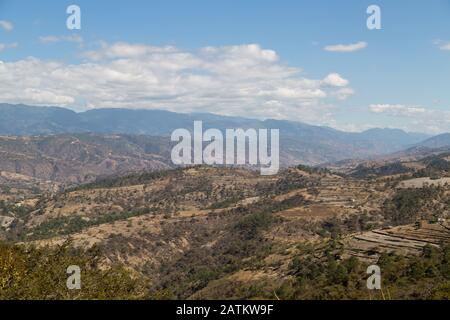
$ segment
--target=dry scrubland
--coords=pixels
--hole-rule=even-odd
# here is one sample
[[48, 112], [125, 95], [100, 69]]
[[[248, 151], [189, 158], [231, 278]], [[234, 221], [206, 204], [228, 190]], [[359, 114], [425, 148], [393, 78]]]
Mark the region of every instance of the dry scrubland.
[[[65, 245], [71, 250], [59, 254], [63, 262], [95, 253], [98, 272], [119, 272], [117, 277], [129, 291], [116, 293], [123, 298], [170, 298], [213, 299], [218, 298], [343, 299], [386, 298], [440, 298], [449, 297], [450, 259], [448, 215], [450, 211], [450, 197], [448, 155], [414, 161], [361, 164], [343, 173], [300, 166], [284, 170], [274, 177], [263, 177], [250, 170], [206, 167], [198, 167], [156, 172], [146, 172], [104, 179], [57, 192], [47, 185], [39, 193], [22, 186], [23, 194], [3, 191], [0, 216], [9, 218], [2, 228], [2, 237], [19, 249], [4, 248], [2, 253], [23, 250], [13, 254], [26, 255], [26, 250], [52, 252]], [[365, 288], [366, 268], [373, 263], [379, 264], [384, 272], [385, 293], [376, 296]], [[107, 297], [93, 291], [83, 297]], [[74, 298], [62, 294], [52, 298]], [[45, 264], [51, 270], [59, 265]], [[117, 285], [111, 277], [109, 286]], [[48, 279], [42, 286], [52, 286]], [[97, 278], [93, 269], [91, 281]], [[4, 174], [2, 179], [12, 179]]]

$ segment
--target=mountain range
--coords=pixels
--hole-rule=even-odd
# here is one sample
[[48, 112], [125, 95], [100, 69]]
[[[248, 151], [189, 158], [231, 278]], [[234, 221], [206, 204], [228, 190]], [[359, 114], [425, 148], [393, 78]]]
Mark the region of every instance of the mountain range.
[[450, 133], [435, 137], [421, 133], [410, 133], [397, 129], [372, 129], [362, 132], [346, 132], [327, 127], [311, 125], [303, 123], [281, 120], [259, 120], [202, 113], [183, 114], [159, 110], [105, 109], [95, 109], [78, 113], [71, 110], [59, 107], [39, 107], [23, 105], [0, 104], [0, 135], [7, 136], [43, 136], [67, 134], [90, 133], [101, 135], [108, 135], [112, 134], [161, 137], [168, 138], [175, 129], [182, 128], [193, 130], [193, 121], [202, 121], [204, 129], [215, 128], [222, 130], [229, 128], [280, 129], [281, 162], [284, 166], [299, 164], [315, 165], [349, 159], [362, 159], [387, 154], [422, 145], [426, 147], [441, 147], [450, 143]]

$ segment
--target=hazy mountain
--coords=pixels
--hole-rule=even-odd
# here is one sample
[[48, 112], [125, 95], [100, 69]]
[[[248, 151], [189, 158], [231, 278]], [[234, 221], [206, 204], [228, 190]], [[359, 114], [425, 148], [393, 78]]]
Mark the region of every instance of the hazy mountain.
[[67, 109], [55, 107], [35, 107], [19, 105], [0, 104], [0, 135], [41, 135], [88, 132], [107, 134], [130, 134], [160, 136], [168, 136], [176, 129], [181, 128], [192, 129], [194, 120], [203, 120], [204, 129], [211, 128], [225, 129], [230, 128], [258, 128], [280, 129], [281, 141], [281, 154], [282, 162], [286, 165], [301, 163], [313, 165], [350, 158], [361, 158], [398, 151], [427, 139], [428, 135], [417, 133], [407, 133], [401, 130], [389, 129], [373, 129], [360, 133], [352, 133], [340, 131], [327, 127], [315, 126], [297, 122], [276, 120], [258, 120], [235, 117], [229, 117], [203, 113], [183, 114], [157, 110], [103, 109], [97, 109], [79, 113]]
[[446, 153], [450, 153], [450, 133], [446, 133], [444, 134], [438, 135], [425, 140], [406, 149], [388, 155], [380, 156], [379, 159], [389, 160], [396, 159], [420, 159], [434, 155], [437, 155]]
[[430, 136], [420, 133], [408, 133], [402, 130], [398, 129], [393, 129], [387, 128], [383, 129], [377, 128], [373, 128], [375, 129], [370, 129], [361, 133], [361, 137], [366, 140], [375, 143], [385, 143], [387, 147], [394, 145], [407, 145], [413, 141], [421, 141]]
[[423, 147], [431, 148], [435, 148], [450, 147], [450, 133], [445, 133], [430, 138], [418, 144], [418, 146]]

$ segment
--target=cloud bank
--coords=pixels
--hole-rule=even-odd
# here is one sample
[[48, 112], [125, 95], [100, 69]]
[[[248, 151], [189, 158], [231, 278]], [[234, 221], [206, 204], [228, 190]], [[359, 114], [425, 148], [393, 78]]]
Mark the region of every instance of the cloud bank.
[[369, 106], [369, 111], [379, 115], [392, 117], [398, 120], [408, 120], [408, 125], [405, 129], [411, 131], [420, 131], [432, 133], [437, 133], [448, 132], [448, 128], [450, 128], [450, 111], [439, 109], [426, 108], [419, 106], [411, 106], [399, 104], [374, 104]]
[[[282, 62], [276, 51], [265, 49], [256, 44], [216, 47], [207, 47], [192, 51], [185, 50], [172, 46], [152, 46], [121, 42], [111, 44], [103, 43], [98, 50], [83, 52], [83, 61], [76, 64], [69, 64], [32, 58], [11, 62], [0, 62], [0, 102], [23, 103], [37, 105], [57, 105], [70, 107], [80, 110], [102, 107], [138, 108], [151, 109], [163, 109], [179, 112], [209, 112], [226, 115], [262, 118], [289, 119], [303, 121], [327, 123], [333, 100], [343, 100], [354, 94], [348, 80], [336, 73], [331, 73], [322, 79], [313, 79], [304, 76], [301, 69], [289, 66]], [[60, 38], [45, 38], [48, 43]]]

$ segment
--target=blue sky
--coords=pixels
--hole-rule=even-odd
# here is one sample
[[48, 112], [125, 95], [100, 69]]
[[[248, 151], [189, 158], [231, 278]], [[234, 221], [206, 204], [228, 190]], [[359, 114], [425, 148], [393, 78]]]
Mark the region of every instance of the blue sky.
[[[201, 111], [261, 118], [280, 118], [330, 126], [345, 130], [362, 130], [373, 127], [396, 127], [411, 131], [438, 133], [450, 130], [450, 0], [412, 1], [312, 1], [196, 0], [186, 1], [102, 0], [54, 1], [0, 0], [0, 101], [41, 105], [62, 105], [76, 110], [103, 107], [152, 108], [184, 112]], [[82, 30], [72, 32], [66, 28], [66, 7], [76, 3], [82, 11]], [[379, 5], [382, 15], [382, 30], [368, 30], [366, 26], [366, 8], [372, 4]], [[348, 48], [353, 45], [361, 49], [344, 52], [331, 49], [337, 45]]]

